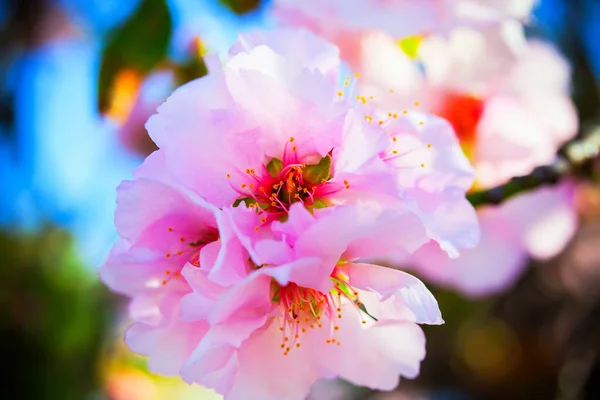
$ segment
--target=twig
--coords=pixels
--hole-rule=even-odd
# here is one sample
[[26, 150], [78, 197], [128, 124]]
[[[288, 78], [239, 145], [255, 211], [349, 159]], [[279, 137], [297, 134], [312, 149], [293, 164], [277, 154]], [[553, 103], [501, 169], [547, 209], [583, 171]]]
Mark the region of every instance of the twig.
[[467, 194], [467, 199], [476, 207], [493, 204], [499, 204], [516, 195], [543, 186], [556, 184], [567, 176], [591, 176], [594, 172], [588, 170], [592, 169], [592, 162], [600, 154], [600, 126], [596, 126], [587, 133], [583, 138], [574, 140], [566, 144], [558, 153], [556, 160], [550, 165], [536, 167], [530, 174], [513, 178], [506, 183], [496, 187]]

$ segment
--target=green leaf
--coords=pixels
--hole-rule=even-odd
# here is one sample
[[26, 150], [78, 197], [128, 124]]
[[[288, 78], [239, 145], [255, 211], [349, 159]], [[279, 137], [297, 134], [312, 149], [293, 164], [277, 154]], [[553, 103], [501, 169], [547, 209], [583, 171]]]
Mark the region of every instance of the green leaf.
[[283, 169], [283, 165], [282, 160], [281, 160], [277, 158], [272, 158], [266, 167], [270, 174], [273, 178], [277, 178], [277, 177], [282, 169]]
[[193, 80], [207, 75], [208, 71], [204, 59], [196, 56], [191, 58], [185, 62], [179, 65], [175, 65], [175, 74], [177, 85], [180, 86]]
[[109, 92], [116, 76], [120, 71], [128, 69], [143, 75], [150, 71], [166, 58], [172, 30], [172, 24], [169, 11], [165, 0], [143, 0], [132, 16], [110, 36], [103, 53], [99, 79], [99, 105], [101, 110], [106, 110], [110, 96]]
[[244, 14], [255, 10], [259, 8], [261, 1], [259, 0], [219, 0], [219, 2], [237, 14]]
[[303, 170], [303, 180], [311, 184], [317, 184], [321, 183], [325, 180], [328, 180], [330, 176], [332, 158], [328, 155], [320, 160], [318, 164], [312, 165], [307, 165]]

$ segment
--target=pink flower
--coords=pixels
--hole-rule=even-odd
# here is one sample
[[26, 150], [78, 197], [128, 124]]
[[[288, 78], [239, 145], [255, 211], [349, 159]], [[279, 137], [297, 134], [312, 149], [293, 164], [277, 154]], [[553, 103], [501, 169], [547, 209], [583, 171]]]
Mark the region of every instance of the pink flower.
[[462, 251], [460, 259], [450, 260], [432, 244], [425, 245], [404, 262], [413, 266], [422, 277], [429, 281], [445, 284], [471, 296], [480, 296], [501, 291], [510, 286], [519, 278], [530, 256], [538, 260], [545, 260], [554, 256], [564, 249], [575, 232], [578, 224], [577, 214], [573, 206], [573, 185], [568, 182], [556, 188], [544, 188], [518, 196], [499, 206], [490, 206], [482, 208], [478, 213], [481, 226], [481, 241], [475, 248]]
[[436, 300], [418, 279], [399, 271], [355, 261], [397, 250], [409, 254], [431, 239], [450, 256], [476, 243], [479, 234], [475, 213], [464, 197], [474, 174], [446, 121], [425, 114], [387, 115], [375, 109], [367, 99], [353, 94], [349, 77], [341, 88], [336, 84], [338, 64], [337, 49], [307, 32], [280, 31], [268, 35], [257, 33], [241, 37], [222, 66], [216, 58], [208, 58], [210, 75], [179, 88], [146, 123], [150, 135], [159, 147], [119, 190], [115, 221], [121, 239], [100, 272], [102, 279], [112, 288], [133, 298], [130, 313], [137, 322], [127, 331], [126, 341], [133, 350], [148, 355], [151, 370], [167, 374], [180, 374], [187, 382], [197, 382], [225, 395], [226, 399], [303, 399], [315, 381], [339, 377], [385, 391], [396, 387], [398, 376], [415, 377], [424, 354], [424, 337], [416, 323], [442, 323]]
[[[459, 248], [472, 247], [478, 239], [478, 229], [474, 212], [463, 195], [473, 182], [473, 172], [446, 121], [425, 114], [401, 115], [381, 112], [365, 97], [354, 97], [349, 76], [341, 88], [336, 83], [338, 61], [336, 48], [307, 32], [280, 31], [272, 35], [256, 34], [245, 36], [232, 48], [230, 59], [222, 66], [209, 59], [210, 75], [179, 88], [147, 123], [149, 134], [164, 152], [166, 166], [179, 180], [215, 206], [224, 207], [243, 201], [263, 213], [265, 225], [286, 215], [291, 204], [299, 200], [309, 209], [374, 200], [391, 209], [412, 210], [422, 219], [428, 237], [437, 241], [451, 256], [456, 256]], [[210, 127], [210, 131], [202, 132], [203, 127]], [[449, 206], [455, 214], [449, 215]]]
[[222, 213], [192, 192], [179, 185], [175, 177], [165, 171], [163, 151], [157, 151], [148, 157], [144, 163], [133, 173], [135, 181], [124, 181], [118, 188], [115, 224], [121, 240], [116, 243], [108, 259], [99, 271], [101, 279], [113, 290], [133, 297], [129, 313], [136, 322], [127, 332], [127, 341], [134, 351], [150, 355], [149, 366], [155, 372], [172, 375], [177, 374], [181, 365], [191, 352], [208, 325], [204, 322], [191, 324], [180, 321], [180, 300], [192, 290], [181, 274], [184, 265], [211, 265], [211, 278], [220, 283], [231, 283], [242, 277], [246, 255], [237, 239], [222, 217]]
[[[528, 174], [535, 167], [553, 162], [559, 146], [576, 134], [577, 118], [568, 94], [569, 66], [549, 45], [537, 41], [527, 42], [520, 27], [510, 24], [496, 24], [479, 31], [463, 28], [453, 30], [448, 38], [430, 36], [420, 44], [418, 59], [423, 65], [423, 71], [399, 49], [394, 40], [382, 34], [374, 34], [365, 39], [362, 68], [362, 92], [373, 94], [377, 105], [387, 110], [402, 106], [414, 110], [413, 102], [418, 99], [420, 108], [448, 119], [453, 126], [465, 151], [474, 163], [477, 187], [489, 187], [503, 183], [513, 176]], [[482, 239], [479, 245], [456, 260], [438, 259], [436, 245], [426, 245], [410, 258], [402, 256], [391, 260], [394, 265], [416, 264], [417, 270], [430, 280], [457, 288], [469, 294], [480, 295], [501, 290], [518, 278], [530, 255], [539, 259], [558, 255], [574, 232], [576, 220], [569, 183], [562, 187], [545, 189], [520, 196], [499, 207], [486, 207], [478, 212], [482, 226]], [[548, 222], [555, 214], [549, 210], [556, 210], [556, 221]]]
[[[271, 232], [257, 233], [253, 228], [260, 218], [254, 211], [243, 208], [227, 209], [240, 237], [245, 237], [255, 267], [243, 281], [229, 288], [217, 297], [206, 296], [203, 271], [188, 266], [185, 274], [194, 290], [186, 299], [183, 317], [189, 320], [208, 318], [211, 327], [181, 370], [182, 377], [187, 381], [209, 386], [226, 395], [225, 399], [305, 399], [312, 384], [323, 378], [329, 379], [340, 377], [356, 384], [383, 390], [392, 390], [397, 384], [398, 376], [415, 377], [424, 354], [424, 337], [415, 323], [442, 323], [436, 300], [419, 280], [403, 272], [368, 264], [354, 264], [354, 259], [394, 248], [401, 238], [389, 236], [391, 225], [405, 222], [410, 227], [411, 214], [399, 215], [383, 211], [373, 205], [361, 207], [347, 206], [315, 210], [315, 217], [298, 202], [291, 206], [286, 223], [274, 222]], [[209, 315], [198, 315], [198, 310], [210, 302]], [[277, 379], [272, 378], [277, 370]]]
[[340, 47], [343, 59], [355, 67], [360, 58], [361, 37], [374, 31], [382, 31], [397, 39], [415, 35], [435, 33], [446, 33], [453, 27], [459, 25], [471, 25], [484, 26], [489, 23], [511, 19], [525, 20], [534, 5], [535, 0], [377, 0], [354, 0], [312, 1], [276, 0], [274, 4], [274, 13], [285, 26], [305, 27], [335, 43]]
[[415, 62], [405, 55], [392, 39], [382, 34], [374, 34], [366, 38], [361, 69], [363, 86], [359, 91], [374, 95], [377, 105], [384, 109], [412, 108], [415, 100], [419, 101], [419, 107], [449, 120], [475, 166], [478, 186], [487, 187], [500, 184], [514, 176], [527, 174], [536, 166], [552, 162], [558, 147], [576, 134], [577, 120], [574, 107], [569, 98], [569, 68], [565, 60], [548, 44], [535, 41], [527, 42], [520, 27], [512, 24], [494, 24], [482, 30], [463, 28], [454, 30], [447, 39], [437, 36], [426, 39], [420, 45], [418, 59], [423, 65], [423, 73]]

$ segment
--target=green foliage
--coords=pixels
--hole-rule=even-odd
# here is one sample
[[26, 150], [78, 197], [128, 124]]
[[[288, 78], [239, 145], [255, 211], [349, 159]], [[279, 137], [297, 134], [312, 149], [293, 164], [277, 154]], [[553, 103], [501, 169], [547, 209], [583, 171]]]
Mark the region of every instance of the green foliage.
[[242, 14], [250, 12], [256, 9], [260, 6], [261, 0], [219, 0], [219, 2], [237, 14]]
[[175, 66], [175, 72], [176, 82], [178, 86], [182, 85], [190, 81], [201, 77], [207, 75], [208, 71], [203, 59], [199, 57], [193, 57], [186, 62], [180, 65]]
[[1, 293], [0, 322], [0, 342], [4, 348], [2, 353], [10, 363], [7, 379], [19, 399], [47, 399], [76, 400], [87, 398], [98, 390], [100, 374], [98, 370], [101, 350], [113, 311], [114, 299], [91, 272], [83, 268], [73, 253], [70, 238], [66, 233], [53, 228], [49, 228], [34, 236], [11, 236], [0, 233], [0, 258], [3, 264], [0, 270]]
[[166, 58], [171, 36], [172, 24], [168, 8], [165, 0], [143, 0], [139, 7], [129, 19], [111, 35], [104, 50], [99, 79], [99, 104], [101, 110], [105, 110], [109, 99], [109, 91], [118, 72], [124, 69], [130, 69], [145, 75]]

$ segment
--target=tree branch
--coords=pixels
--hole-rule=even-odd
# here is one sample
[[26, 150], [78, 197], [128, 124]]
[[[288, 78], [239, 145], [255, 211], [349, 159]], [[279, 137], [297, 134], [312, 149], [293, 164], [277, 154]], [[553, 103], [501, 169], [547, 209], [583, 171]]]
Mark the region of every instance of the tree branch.
[[496, 187], [467, 194], [467, 199], [476, 207], [493, 204], [499, 204], [514, 196], [543, 186], [556, 184], [569, 175], [588, 178], [595, 178], [594, 161], [600, 153], [600, 126], [594, 126], [583, 138], [574, 140], [568, 143], [559, 150], [556, 160], [550, 165], [536, 167], [530, 174], [513, 178], [506, 183]]

